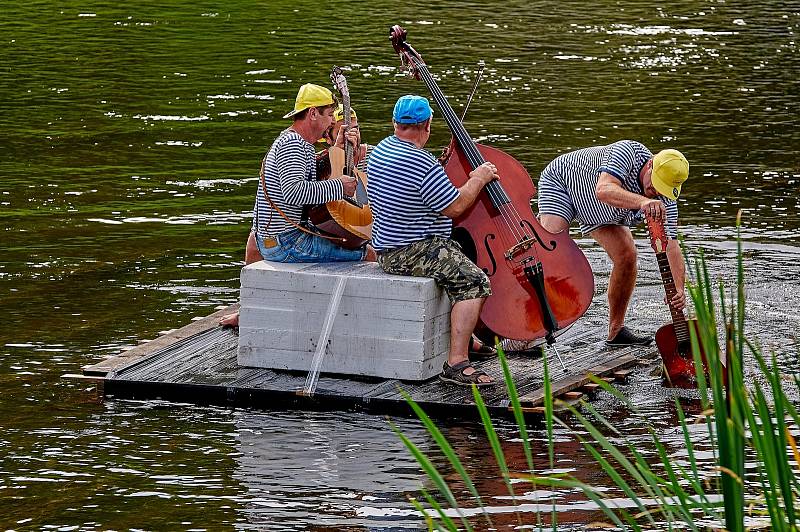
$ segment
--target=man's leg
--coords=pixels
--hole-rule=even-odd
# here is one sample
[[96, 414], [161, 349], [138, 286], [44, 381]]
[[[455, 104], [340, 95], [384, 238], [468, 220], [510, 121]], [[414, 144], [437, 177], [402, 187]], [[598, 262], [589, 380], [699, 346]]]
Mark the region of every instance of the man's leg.
[[552, 214], [545, 214], [543, 213], [539, 215], [539, 221], [543, 228], [549, 232], [555, 234], [568, 230], [570, 222], [560, 216]]
[[613, 339], [624, 325], [626, 312], [636, 283], [637, 271], [637, 251], [629, 228], [625, 226], [603, 226], [591, 232], [591, 236], [603, 247], [613, 264], [608, 287], [609, 320], [608, 339]]
[[[477, 323], [485, 298], [478, 298], [455, 302], [451, 310], [450, 350], [447, 363], [451, 367], [468, 360], [468, 353], [473, 331]], [[478, 382], [489, 383], [494, 381], [487, 375], [478, 376]], [[463, 370], [463, 375], [470, 375], [477, 370], [470, 366]]]
[[370, 244], [366, 244], [366, 254], [363, 260], [369, 262], [377, 262], [377, 255], [375, 250]]

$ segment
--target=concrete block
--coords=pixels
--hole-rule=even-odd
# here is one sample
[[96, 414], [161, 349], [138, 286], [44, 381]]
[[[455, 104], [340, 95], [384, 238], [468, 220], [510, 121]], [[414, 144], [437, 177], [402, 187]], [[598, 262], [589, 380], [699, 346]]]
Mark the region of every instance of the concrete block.
[[243, 366], [286, 370], [309, 371], [334, 289], [339, 278], [346, 277], [347, 281], [333, 324], [322, 365], [322, 373], [361, 375], [404, 380], [426, 380], [440, 373], [449, 349], [450, 321], [450, 303], [446, 295], [431, 279], [390, 275], [383, 272], [377, 264], [362, 262], [288, 264], [262, 261], [246, 266], [241, 273], [241, 301], [239, 334], [238, 363]]

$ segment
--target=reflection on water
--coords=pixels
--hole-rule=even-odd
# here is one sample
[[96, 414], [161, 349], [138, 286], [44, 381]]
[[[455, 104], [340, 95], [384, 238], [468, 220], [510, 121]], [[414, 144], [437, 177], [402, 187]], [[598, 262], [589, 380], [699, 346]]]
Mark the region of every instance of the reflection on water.
[[[743, 232], [748, 263], [751, 330], [768, 349], [775, 349], [786, 373], [798, 371], [794, 347], [798, 331], [796, 265], [800, 247], [798, 208], [800, 125], [797, 36], [800, 14], [792, 2], [749, 3], [679, 1], [662, 8], [638, 1], [587, 6], [571, 1], [552, 6], [515, 0], [499, 3], [462, 2], [457, 10], [440, 0], [421, 3], [371, 2], [367, 10], [342, 3], [274, 2], [257, 6], [234, 0], [214, 8], [181, 1], [113, 5], [100, 2], [54, 4], [38, 0], [4, 4], [4, 76], [0, 76], [0, 305], [5, 319], [0, 320], [0, 493], [8, 503], [0, 511], [0, 522], [11, 528], [150, 528], [381, 529], [425, 527], [404, 501], [426, 482], [383, 419], [354, 414], [254, 413], [151, 403], [97, 402], [95, 384], [59, 378], [235, 300], [259, 159], [285, 123], [282, 119], [302, 82], [325, 83], [332, 63], [344, 67], [365, 138], [374, 144], [391, 131], [388, 118], [396, 96], [425, 89], [402, 73], [388, 41], [388, 26], [401, 22], [457, 111], [463, 107], [479, 60], [486, 60], [486, 74], [465, 121], [472, 136], [516, 156], [534, 177], [558, 153], [631, 137], [654, 149], [676, 146], [687, 154], [693, 170], [681, 201], [681, 223], [689, 248], [706, 247], [713, 277], [733, 281], [734, 213], [746, 208]], [[453, 423], [447, 432], [496, 511], [509, 504], [479, 426]], [[644, 370], [625, 390], [668, 438], [675, 432], [670, 393]], [[564, 520], [576, 528], [598, 517], [574, 492], [524, 495], [525, 504], [555, 498]], [[567, 432], [560, 432], [557, 467], [598, 482]], [[601, 395], [597, 406], [631, 434], [640, 434], [642, 420]], [[640, 241], [643, 293], [660, 289], [657, 271]], [[654, 297], [639, 302], [638, 326], [668, 318]], [[581, 241], [597, 270], [598, 288], [607, 284], [608, 259], [587, 241]], [[500, 425], [515, 470], [525, 470], [512, 427]], [[399, 425], [427, 450], [431, 445], [415, 422], [403, 421]], [[442, 122], [435, 122], [430, 147], [436, 152], [449, 138]], [[543, 433], [535, 432], [537, 456], [544, 456]], [[499, 513], [494, 522], [517, 524], [512, 514]], [[682, 457], [679, 440], [670, 451]]]

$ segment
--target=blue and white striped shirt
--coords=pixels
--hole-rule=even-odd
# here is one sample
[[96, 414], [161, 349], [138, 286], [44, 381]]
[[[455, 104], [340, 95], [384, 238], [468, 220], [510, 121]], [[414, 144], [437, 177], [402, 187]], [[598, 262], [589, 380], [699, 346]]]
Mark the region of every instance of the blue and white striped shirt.
[[381, 251], [405, 246], [432, 236], [450, 237], [453, 221], [440, 213], [458, 198], [460, 192], [449, 180], [442, 167], [430, 153], [418, 148], [414, 144], [399, 139], [395, 136], [390, 136], [380, 142], [370, 154], [367, 167], [368, 182], [367, 191], [373, 216], [372, 245], [376, 250]]
[[[296, 223], [300, 222], [304, 206], [320, 204], [344, 197], [343, 184], [338, 180], [317, 180], [315, 151], [313, 145], [309, 143], [297, 132], [289, 128], [285, 130], [276, 138], [267, 154], [264, 166], [264, 177], [269, 198], [280, 208], [287, 217]], [[261, 183], [259, 178], [254, 209], [253, 230], [258, 232], [262, 237], [273, 236], [293, 227], [269, 203], [264, 196]]]
[[[563, 154], [552, 161], [543, 171], [540, 182], [540, 212], [551, 212], [569, 219], [568, 213], [574, 209], [574, 215], [581, 222], [581, 230], [586, 234], [603, 225], [612, 224], [635, 225], [643, 221], [643, 213], [638, 210], [620, 209], [601, 202], [596, 198], [596, 188], [600, 173], [605, 172], [615, 177], [625, 190], [643, 196], [644, 191], [639, 179], [639, 172], [653, 155], [642, 143], [630, 140], [622, 140], [609, 145], [590, 147]], [[660, 196], [666, 211], [665, 229], [670, 238], [677, 238], [678, 207], [676, 201]], [[560, 206], [558, 202], [567, 202], [572, 204]], [[550, 182], [557, 183], [557, 188], [551, 187]], [[552, 197], [545, 198], [545, 192]]]

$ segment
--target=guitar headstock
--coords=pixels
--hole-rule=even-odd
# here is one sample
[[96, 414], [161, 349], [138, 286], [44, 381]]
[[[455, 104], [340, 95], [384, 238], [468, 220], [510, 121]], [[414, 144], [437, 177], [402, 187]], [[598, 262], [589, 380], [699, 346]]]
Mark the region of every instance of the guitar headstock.
[[334, 65], [331, 70], [330, 78], [333, 84], [337, 91], [341, 94], [343, 98], [349, 96], [349, 92], [346, 79], [343, 72], [340, 67]]
[[648, 218], [646, 220], [648, 230], [652, 249], [657, 253], [662, 253], [666, 251], [668, 240], [663, 222], [658, 221]]
[[398, 25], [395, 25], [390, 28], [390, 37], [394, 49], [399, 56], [402, 65], [408, 68], [409, 74], [418, 79], [419, 75], [416, 65], [425, 64], [420, 55], [406, 40], [407, 30]]

